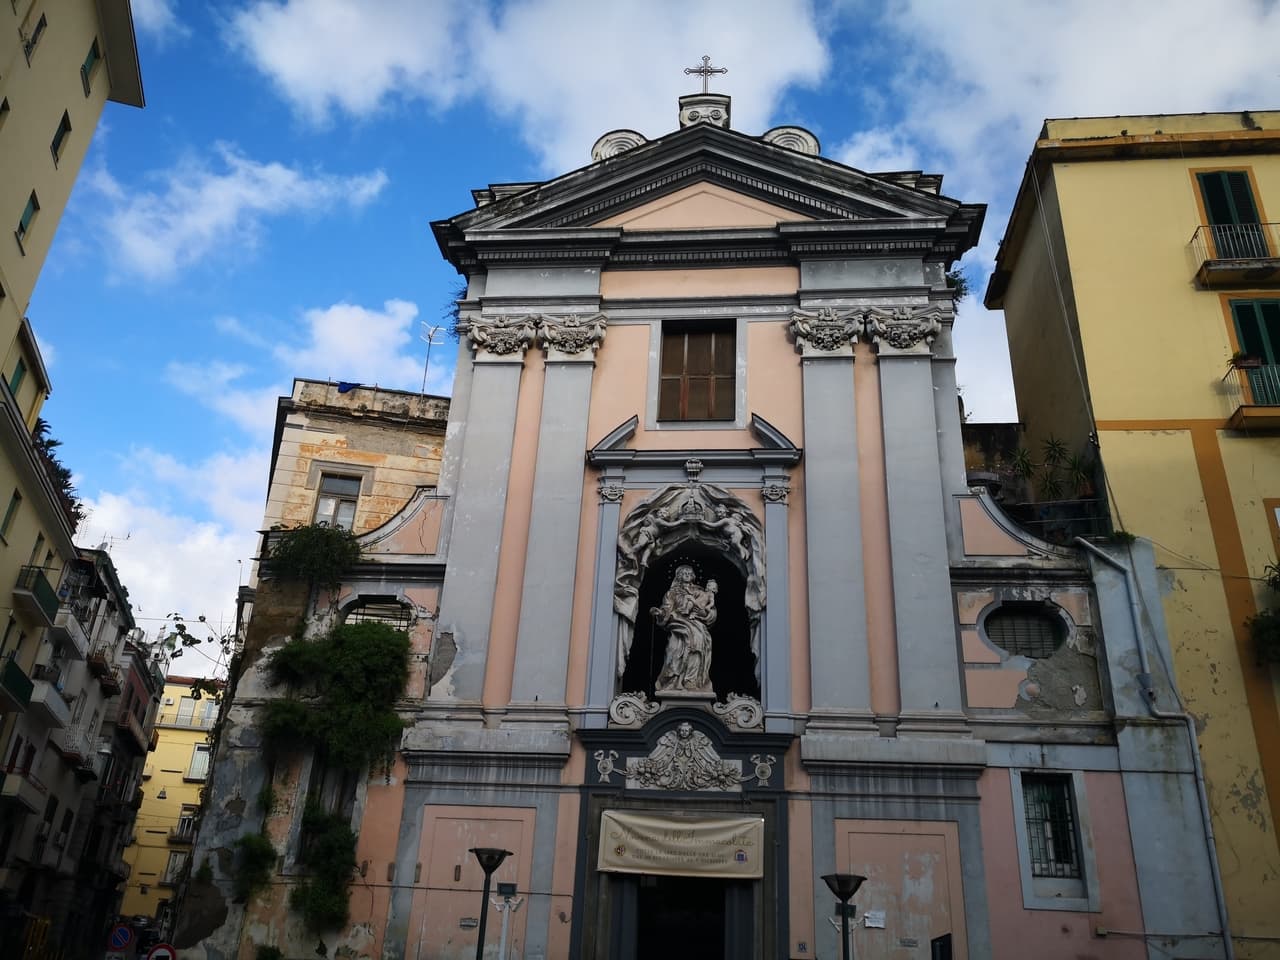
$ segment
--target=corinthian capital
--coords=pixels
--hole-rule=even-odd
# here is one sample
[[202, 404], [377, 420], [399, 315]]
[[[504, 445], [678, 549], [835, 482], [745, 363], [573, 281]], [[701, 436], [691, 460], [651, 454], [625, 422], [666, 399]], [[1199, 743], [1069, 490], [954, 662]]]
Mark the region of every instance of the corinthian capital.
[[942, 309], [933, 304], [923, 307], [869, 308], [866, 314], [867, 331], [873, 342], [877, 343], [882, 349], [886, 346], [896, 351], [925, 352], [941, 330], [941, 325], [945, 315]]
[[798, 310], [792, 313], [788, 329], [795, 339], [797, 349], [804, 353], [831, 353], [837, 351], [851, 353], [853, 344], [857, 341], [861, 330], [861, 324], [856, 313], [849, 311], [840, 311], [824, 307], [815, 312]]
[[534, 340], [536, 324], [534, 316], [513, 316], [515, 317], [469, 320], [465, 326], [465, 332], [468, 340], [478, 355], [485, 353], [496, 356], [517, 356], [522, 359], [525, 352]]
[[561, 316], [541, 315], [538, 319], [538, 342], [549, 354], [553, 352], [571, 356], [586, 354], [585, 360], [594, 355], [604, 338], [608, 321], [602, 312], [592, 315], [571, 315]]

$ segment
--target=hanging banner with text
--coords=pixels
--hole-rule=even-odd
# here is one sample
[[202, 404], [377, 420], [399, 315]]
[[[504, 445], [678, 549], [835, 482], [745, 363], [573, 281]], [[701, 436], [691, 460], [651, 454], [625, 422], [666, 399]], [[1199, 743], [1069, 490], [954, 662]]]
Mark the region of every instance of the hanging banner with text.
[[762, 817], [736, 816], [700, 817], [676, 817], [618, 811], [602, 811], [598, 865], [599, 871], [674, 876], [694, 876], [749, 879], [763, 876], [764, 822]]

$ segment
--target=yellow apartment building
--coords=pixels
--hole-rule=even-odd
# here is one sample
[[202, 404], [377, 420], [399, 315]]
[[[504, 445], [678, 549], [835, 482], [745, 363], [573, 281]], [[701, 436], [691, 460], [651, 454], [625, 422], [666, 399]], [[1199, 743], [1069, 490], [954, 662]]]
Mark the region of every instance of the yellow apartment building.
[[987, 307], [1004, 309], [1019, 411], [1033, 454], [1050, 438], [1101, 460], [1113, 524], [1153, 542], [1163, 581], [1163, 604], [1183, 703], [1156, 703], [1165, 712], [1190, 711], [1199, 732], [1208, 799], [1237, 956], [1280, 957], [1280, 914], [1275, 909], [1280, 888], [1280, 668], [1260, 656], [1245, 622], [1260, 610], [1280, 605], [1262, 579], [1280, 549], [1280, 225], [1280, 111], [1047, 120], [1031, 154], [985, 298]]
[[28, 807], [21, 795], [38, 792], [27, 775], [34, 767], [11, 754], [18, 718], [34, 702], [51, 695], [34, 672], [59, 654], [55, 627], [61, 603], [57, 591], [65, 565], [77, 555], [72, 540], [75, 525], [63, 493], [53, 481], [30, 435], [51, 387], [26, 311], [55, 232], [106, 101], [143, 106], [143, 94], [129, 0], [17, 0], [0, 8], [0, 383], [0, 588], [12, 599], [7, 616], [0, 617], [0, 758], [7, 781], [0, 789], [0, 837]]
[[189, 857], [195, 835], [197, 816], [210, 762], [209, 732], [217, 719], [218, 703], [210, 698], [194, 699], [191, 694], [193, 677], [168, 676], [155, 726], [159, 743], [143, 769], [143, 800], [136, 819], [133, 839], [123, 854], [131, 869], [121, 907], [122, 915], [152, 917], [161, 930], [167, 930], [170, 906], [176, 886]]

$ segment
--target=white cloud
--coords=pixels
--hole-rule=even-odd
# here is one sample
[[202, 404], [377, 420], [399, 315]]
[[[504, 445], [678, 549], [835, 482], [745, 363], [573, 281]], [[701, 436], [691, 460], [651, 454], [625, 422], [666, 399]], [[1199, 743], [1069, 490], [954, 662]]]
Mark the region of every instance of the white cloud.
[[278, 397], [288, 392], [280, 386], [246, 387], [237, 384], [250, 372], [246, 366], [218, 361], [193, 362], [173, 361], [166, 366], [163, 379], [181, 392], [196, 399], [203, 405], [228, 418], [242, 429], [262, 442], [271, 437], [274, 427]]
[[919, 169], [920, 165], [915, 149], [893, 130], [878, 128], [855, 133], [830, 154], [840, 162], [866, 172], [893, 172]]
[[306, 310], [303, 315], [304, 340], [300, 345], [279, 344], [274, 351], [276, 359], [296, 376], [376, 384], [395, 389], [420, 389], [426, 345], [418, 340], [417, 306], [406, 301], [393, 299], [385, 302], [381, 311], [343, 302], [327, 307]]
[[271, 79], [283, 96], [312, 121], [323, 122], [334, 108], [359, 117], [377, 111], [397, 97], [422, 98], [437, 106], [447, 106], [457, 95], [469, 66], [455, 47], [465, 4], [423, 3], [419, 0], [283, 0], [257, 0], [231, 18], [229, 29], [230, 41]]
[[178, 270], [225, 246], [240, 251], [255, 246], [267, 217], [293, 213], [323, 213], [344, 204], [357, 209], [372, 201], [388, 183], [382, 170], [346, 177], [322, 173], [311, 174], [277, 162], [260, 162], [247, 157], [231, 144], [219, 143], [213, 147], [213, 161], [187, 156], [172, 169], [154, 175], [159, 187], [149, 191], [129, 192], [104, 169], [93, 173], [90, 182], [108, 203], [101, 221], [109, 253], [126, 270], [152, 280], [171, 279]]
[[170, 0], [131, 0], [131, 9], [134, 22], [138, 30], [162, 44], [172, 39], [190, 36], [190, 27], [178, 20]]
[[[706, 49], [733, 71], [715, 87], [734, 93], [735, 128], [762, 133], [788, 84], [818, 82], [829, 60], [811, 6], [801, 0], [739, 0], [735, 3], [679, 0], [623, 0], [589, 5], [576, 0], [531, 0], [507, 5], [492, 19], [480, 5], [418, 3], [413, 0], [257, 0], [231, 19], [231, 43], [265, 74], [303, 117], [322, 123], [336, 111], [361, 118], [402, 100], [418, 100], [437, 110], [449, 107], [465, 96], [477, 98], [513, 119], [526, 142], [555, 174], [588, 164], [591, 144], [605, 131], [626, 125], [656, 137], [675, 128], [677, 95], [698, 89], [697, 80], [681, 73]], [[360, 37], [359, 56], [352, 56], [352, 37]]]

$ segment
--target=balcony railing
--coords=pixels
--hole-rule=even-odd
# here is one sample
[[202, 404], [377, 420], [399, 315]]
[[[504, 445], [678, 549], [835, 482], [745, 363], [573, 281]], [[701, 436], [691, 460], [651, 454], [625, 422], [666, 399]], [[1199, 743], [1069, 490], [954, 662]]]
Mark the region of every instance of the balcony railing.
[[30, 701], [33, 690], [33, 682], [10, 654], [3, 661], [3, 665], [0, 669], [0, 703], [6, 704], [9, 709], [21, 711], [26, 709]]
[[33, 566], [26, 566], [21, 569], [13, 590], [13, 595], [16, 607], [31, 616], [46, 628], [54, 626], [59, 606], [59, 600], [54, 589], [46, 577], [42, 568]]
[[196, 831], [194, 820], [188, 819], [178, 821], [178, 825], [170, 830], [168, 838], [168, 843], [176, 845], [189, 845], [193, 843]]
[[82, 722], [70, 724], [64, 729], [56, 731], [50, 736], [50, 743], [72, 767], [79, 768], [85, 760], [92, 760], [94, 748], [90, 741], [87, 730]]
[[194, 713], [183, 714], [174, 710], [160, 711], [156, 722], [158, 726], [168, 726], [199, 729], [211, 729], [216, 721], [216, 716], [204, 716]]
[[1280, 427], [1280, 364], [1262, 364], [1239, 362], [1226, 375], [1223, 380], [1229, 406], [1234, 409], [1227, 426], [1234, 429], [1274, 429]]
[[1241, 283], [1262, 284], [1272, 281], [1280, 281], [1280, 223], [1253, 223], [1200, 226], [1193, 235], [1189, 247], [1197, 281], [1204, 286], [1232, 285]]
[[88, 613], [81, 604], [63, 604], [58, 611], [51, 632], [52, 638], [61, 643], [71, 656], [78, 660], [85, 660], [89, 647], [89, 639], [86, 626], [87, 618], [81, 618], [81, 612]]

